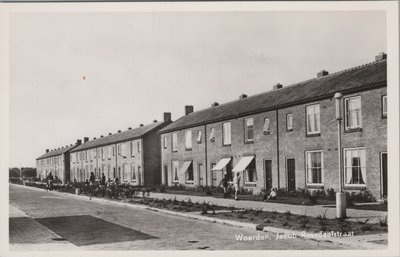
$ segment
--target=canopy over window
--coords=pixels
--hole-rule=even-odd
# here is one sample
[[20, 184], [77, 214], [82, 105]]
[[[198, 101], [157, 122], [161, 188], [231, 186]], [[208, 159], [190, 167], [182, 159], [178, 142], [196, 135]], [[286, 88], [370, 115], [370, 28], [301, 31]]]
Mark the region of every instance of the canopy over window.
[[188, 169], [190, 165], [192, 162], [193, 161], [185, 161], [182, 167], [181, 168], [179, 173], [181, 174], [185, 173]]
[[223, 170], [227, 164], [231, 161], [231, 158], [222, 158], [218, 163], [212, 170], [215, 171]]
[[246, 169], [247, 167], [251, 162], [254, 158], [254, 156], [245, 156], [247, 157], [242, 157], [237, 165], [234, 167], [232, 171], [235, 172], [240, 172]]

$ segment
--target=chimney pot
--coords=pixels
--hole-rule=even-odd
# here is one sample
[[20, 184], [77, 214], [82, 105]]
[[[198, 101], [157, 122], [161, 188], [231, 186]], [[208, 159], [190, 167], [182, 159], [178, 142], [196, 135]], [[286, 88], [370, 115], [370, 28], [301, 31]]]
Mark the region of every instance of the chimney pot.
[[132, 130], [131, 126], [130, 128], [129, 126], [128, 130]]
[[376, 57], [375, 55], [375, 61], [379, 61], [387, 59], [387, 54], [384, 52], [379, 53]]
[[140, 127], [143, 127], [144, 125], [145, 124], [140, 124]]
[[108, 135], [112, 135], [111, 131]]
[[241, 94], [239, 97], [239, 99], [243, 99], [247, 98], [247, 95], [245, 94]]
[[273, 86], [273, 90], [281, 89], [283, 86], [282, 84], [278, 83], [277, 84]]
[[219, 103], [218, 102], [214, 102], [213, 104], [212, 102], [212, 107], [220, 106], [219, 105]]
[[320, 78], [328, 75], [330, 73], [328, 71], [324, 70], [321, 71], [317, 73], [317, 77]]
[[84, 137], [84, 142], [88, 142], [89, 141], [89, 137]]
[[102, 138], [103, 138], [103, 135], [99, 136]]
[[96, 140], [96, 137], [94, 137], [93, 140]]
[[82, 142], [79, 138], [76, 143], [77, 145], [81, 145]]
[[164, 112], [163, 114], [163, 118], [164, 122], [172, 120], [171, 119], [171, 113], [169, 112]]
[[192, 105], [186, 105], [185, 108], [185, 115], [187, 115], [191, 113], [193, 113], [194, 109]]
[[121, 130], [118, 130], [118, 133], [121, 133]]
[[50, 152], [49, 151], [49, 149], [46, 149], [46, 153]]
[[152, 121], [155, 123], [159, 122], [155, 119]]

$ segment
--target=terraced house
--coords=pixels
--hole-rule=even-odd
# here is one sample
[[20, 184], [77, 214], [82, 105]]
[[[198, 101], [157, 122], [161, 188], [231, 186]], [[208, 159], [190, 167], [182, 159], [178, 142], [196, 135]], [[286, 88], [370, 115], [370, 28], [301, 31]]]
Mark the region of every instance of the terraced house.
[[81, 144], [81, 140], [77, 140], [76, 144], [63, 147], [51, 150], [46, 149], [46, 153], [42, 155], [36, 159], [37, 174], [37, 178], [45, 178], [51, 172], [53, 176], [57, 176], [61, 181], [63, 183], [68, 183], [70, 180], [70, 156], [69, 152], [73, 149]]
[[100, 177], [104, 173], [107, 180], [118, 178], [120, 182], [135, 185], [139, 185], [160, 184], [161, 179], [159, 170], [161, 157], [160, 146], [160, 141], [158, 131], [171, 123], [171, 113], [164, 113], [164, 121], [158, 121], [154, 120], [154, 123], [144, 126], [143, 124], [139, 127], [134, 129], [130, 128], [125, 131], [119, 131], [115, 134], [111, 134], [90, 140], [85, 137], [83, 144], [75, 148], [71, 152], [71, 158], [70, 162], [71, 168], [71, 181], [85, 181], [89, 179], [91, 172]]
[[[193, 106], [185, 106], [186, 115], [161, 130], [162, 162], [162, 183], [167, 185], [182, 184], [190, 186], [201, 185], [218, 185], [223, 175], [227, 174], [231, 180], [233, 172], [240, 172], [242, 186], [256, 192], [273, 188], [286, 188], [290, 191], [300, 188], [324, 189], [333, 188], [336, 192], [339, 187], [339, 165], [342, 165], [342, 185], [345, 190], [362, 190], [367, 189], [377, 197], [384, 197], [387, 193], [387, 87], [386, 54], [382, 53], [375, 57], [374, 62], [330, 74], [326, 71], [319, 72], [315, 78], [289, 86], [276, 85], [273, 90], [252, 96], [241, 95], [238, 100], [219, 105], [215, 103], [209, 108], [193, 112]], [[341, 149], [338, 149], [338, 129], [336, 117], [335, 92], [343, 95], [338, 106], [342, 118], [341, 133]], [[337, 161], [341, 152], [342, 162]]]

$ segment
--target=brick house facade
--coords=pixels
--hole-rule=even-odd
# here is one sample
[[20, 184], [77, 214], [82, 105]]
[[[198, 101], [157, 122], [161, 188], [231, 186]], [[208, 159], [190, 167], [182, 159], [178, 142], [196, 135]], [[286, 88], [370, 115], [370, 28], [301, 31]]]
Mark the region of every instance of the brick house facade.
[[72, 181], [84, 181], [89, 180], [90, 174], [101, 177], [104, 172], [105, 178], [113, 180], [117, 177], [121, 183], [136, 185], [152, 185], [161, 183], [160, 160], [161, 160], [160, 141], [158, 131], [171, 123], [171, 113], [164, 113], [164, 120], [160, 122], [155, 120], [154, 123], [136, 128], [123, 131], [119, 131], [115, 134], [111, 134], [90, 140], [85, 138], [83, 144], [71, 151], [71, 160], [70, 158], [71, 171], [70, 176]]
[[271, 91], [249, 97], [242, 95], [239, 100], [220, 105], [216, 103], [210, 108], [194, 112], [192, 106], [186, 106], [186, 115], [161, 130], [161, 159], [162, 183], [168, 185], [178, 184], [193, 185], [218, 185], [224, 173], [232, 177], [232, 171], [240, 173], [242, 186], [257, 192], [274, 188], [286, 188], [291, 191], [298, 188], [325, 189], [333, 188], [336, 192], [339, 186], [338, 133], [334, 93], [340, 92], [344, 97], [340, 99], [341, 115], [341, 148], [343, 186], [344, 190], [360, 190], [367, 189], [377, 198], [384, 197], [387, 193], [387, 110], [386, 93], [387, 89], [386, 54], [381, 53], [374, 62], [331, 74], [325, 71], [319, 73], [316, 78], [285, 87], [279, 84]]

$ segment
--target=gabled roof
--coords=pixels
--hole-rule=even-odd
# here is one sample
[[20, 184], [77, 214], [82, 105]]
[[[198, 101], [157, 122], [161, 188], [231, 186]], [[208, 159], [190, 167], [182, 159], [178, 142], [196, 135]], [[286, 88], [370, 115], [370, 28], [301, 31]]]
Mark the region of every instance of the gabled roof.
[[308, 102], [331, 97], [337, 92], [346, 93], [362, 90], [370, 89], [375, 87], [386, 86], [387, 78], [386, 65], [386, 59], [385, 59], [331, 74], [320, 78], [315, 78], [275, 90], [269, 91], [242, 99], [230, 102], [198, 111], [182, 117], [160, 131], [160, 133], [164, 133], [230, 119], [254, 114]]
[[141, 138], [146, 134], [158, 128], [162, 127], [168, 123], [163, 121], [159, 121], [148, 125], [125, 131], [110, 135], [83, 143], [70, 152], [74, 152], [93, 148], [126, 141]]
[[57, 149], [53, 151], [49, 151], [49, 152], [42, 155], [35, 160], [43, 159], [59, 155], [63, 154], [71, 150], [76, 147], [78, 146], [76, 144], [74, 145]]

